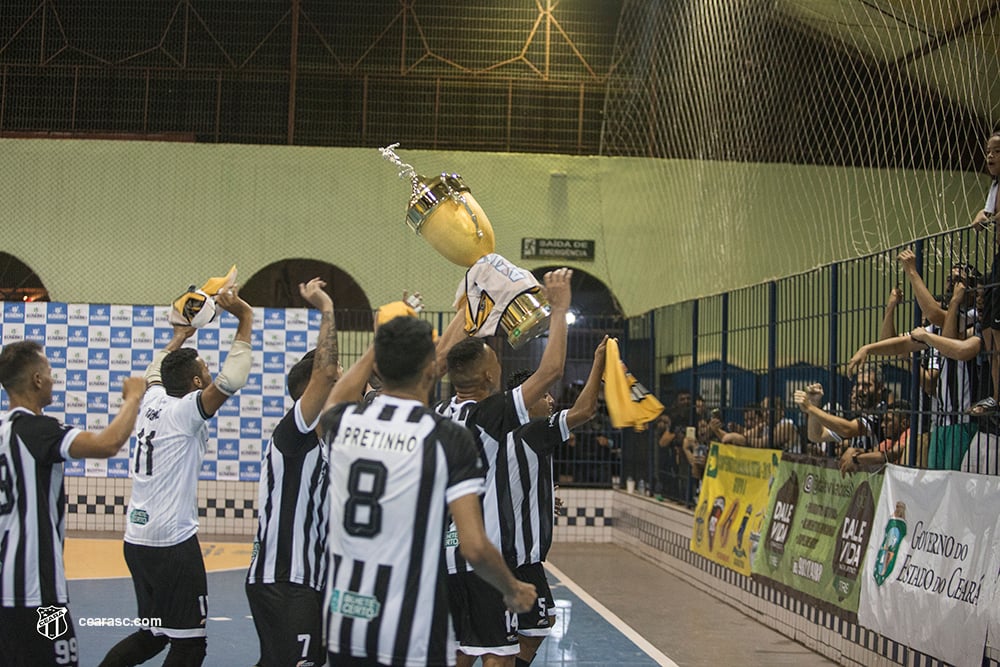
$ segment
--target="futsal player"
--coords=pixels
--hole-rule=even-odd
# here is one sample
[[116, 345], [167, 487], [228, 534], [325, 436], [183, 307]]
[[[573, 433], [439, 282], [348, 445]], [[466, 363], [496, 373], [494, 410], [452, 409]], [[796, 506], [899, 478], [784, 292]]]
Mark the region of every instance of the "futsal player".
[[335, 325], [333, 301], [324, 290], [326, 283], [318, 277], [298, 286], [301, 296], [322, 314], [317, 346], [290, 369], [287, 379], [289, 393], [295, 402], [276, 427], [264, 452], [258, 494], [259, 519], [245, 589], [260, 645], [259, 667], [284, 667], [296, 665], [324, 665], [325, 649], [322, 639], [322, 605], [327, 563], [326, 545], [328, 526], [328, 478], [326, 452], [319, 445], [316, 429], [321, 412], [339, 373], [337, 333]]
[[[553, 415], [554, 398], [548, 393], [527, 408], [530, 421], [508, 434], [498, 454], [496, 479], [501, 551], [507, 563], [514, 567], [517, 578], [533, 584], [538, 594], [538, 601], [533, 609], [517, 616], [519, 651], [515, 661], [516, 667], [526, 667], [531, 664], [541, 643], [550, 633], [555, 617], [551, 611], [552, 597], [543, 566], [551, 545], [556, 506], [554, 497], [553, 454], [557, 447], [569, 440], [571, 429], [586, 423], [596, 415], [605, 365], [605, 354], [608, 337], [606, 335], [595, 350], [593, 364], [587, 381], [571, 407]], [[511, 392], [527, 381], [533, 371], [523, 370], [510, 374], [506, 389]]]
[[[502, 373], [496, 353], [480, 338], [467, 338], [454, 345], [447, 354], [447, 370], [456, 394], [451, 400], [436, 407], [438, 413], [466, 426], [476, 439], [476, 445], [486, 469], [483, 509], [485, 527], [491, 543], [501, 549], [500, 495], [503, 488], [497, 485], [498, 454], [509, 433], [529, 421], [528, 407], [543, 399], [551, 385], [562, 377], [565, 362], [567, 331], [566, 315], [571, 301], [571, 269], [563, 268], [547, 273], [543, 278], [545, 294], [552, 308], [548, 340], [537, 370], [519, 386], [501, 393]], [[519, 651], [517, 618], [504, 604], [494, 589], [484, 584], [475, 567], [464, 558], [460, 535], [449, 531], [445, 541], [446, 556], [449, 574], [449, 596], [459, 642], [458, 665], [471, 666], [480, 657], [485, 667], [513, 666]], [[549, 614], [546, 607], [533, 612], [547, 618]], [[551, 604], [550, 599], [539, 604]]]
[[475, 565], [478, 575], [495, 588], [503, 604], [515, 612], [527, 611], [534, 603], [536, 595], [532, 585], [517, 581], [484, 531], [479, 501], [483, 480], [483, 471], [470, 432], [429, 410], [426, 400], [438, 378], [432, 329], [428, 323], [412, 317], [397, 317], [378, 327], [372, 348], [341, 379], [331, 392], [331, 403], [354, 398], [362, 389], [374, 365], [383, 383], [382, 392], [369, 403], [338, 403], [321, 417], [321, 442], [330, 448], [330, 563], [325, 606], [329, 664], [350, 667], [362, 665], [454, 665], [456, 646], [450, 620], [442, 544], [448, 511], [454, 517], [463, 557]]
[[137, 443], [130, 459], [132, 485], [124, 541], [124, 555], [132, 577], [138, 605], [138, 618], [160, 618], [161, 626], [142, 628], [114, 645], [101, 664], [106, 667], [142, 664], [170, 644], [166, 665], [201, 666], [206, 654], [207, 582], [201, 549], [197, 537], [197, 482], [208, 439], [208, 420], [215, 416], [220, 407], [246, 383], [252, 364], [251, 345], [253, 311], [234, 287], [215, 296], [217, 305], [237, 317], [238, 327], [222, 368], [214, 380], [196, 350], [182, 345], [194, 332], [194, 328], [175, 325], [172, 340], [156, 354], [146, 372], [147, 386], [137, 423]]
[[43, 409], [52, 403], [53, 380], [49, 361], [38, 342], [24, 340], [7, 345], [0, 352], [0, 383], [8, 395], [10, 409], [0, 422], [0, 664], [15, 667], [77, 666], [78, 650], [73, 621], [69, 612], [63, 556], [65, 498], [63, 464], [66, 459], [109, 458], [116, 454], [132, 433], [145, 385], [142, 377], [130, 377], [123, 380], [121, 408], [105, 429], [99, 432], [89, 432], [63, 425], [57, 419], [43, 414]]

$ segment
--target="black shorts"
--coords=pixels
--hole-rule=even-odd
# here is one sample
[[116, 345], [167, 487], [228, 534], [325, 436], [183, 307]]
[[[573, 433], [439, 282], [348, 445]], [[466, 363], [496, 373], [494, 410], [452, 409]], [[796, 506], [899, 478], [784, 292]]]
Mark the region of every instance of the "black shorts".
[[506, 609], [501, 593], [472, 572], [462, 572], [448, 575], [448, 592], [450, 609], [460, 652], [472, 656], [489, 655], [517, 655], [519, 648], [517, 635], [518, 615]]
[[534, 609], [518, 615], [518, 634], [526, 636], [548, 636], [551, 631], [551, 625], [550, 618], [553, 614], [553, 603], [552, 594], [541, 562], [520, 566], [514, 571], [515, 577], [521, 581], [533, 584], [536, 590], [537, 598]]
[[6, 667], [78, 667], [78, 648], [73, 621], [66, 605], [49, 605], [37, 607], [0, 608], [0, 663]]
[[304, 667], [319, 667], [324, 664], [326, 653], [323, 637], [322, 611], [323, 593], [305, 585], [285, 582], [268, 584], [258, 583], [244, 585], [260, 645], [259, 667], [283, 667], [297, 665]]
[[207, 579], [201, 550], [196, 534], [183, 542], [169, 547], [154, 547], [124, 543], [124, 555], [131, 574], [138, 604], [138, 618], [159, 619], [159, 626], [145, 628], [155, 635], [164, 635], [172, 639], [206, 637], [207, 601]]

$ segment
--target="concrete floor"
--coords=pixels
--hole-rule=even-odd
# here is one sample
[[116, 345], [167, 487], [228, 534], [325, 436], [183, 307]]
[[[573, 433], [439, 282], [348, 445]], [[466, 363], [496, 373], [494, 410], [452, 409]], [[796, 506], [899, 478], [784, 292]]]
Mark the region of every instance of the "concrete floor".
[[577, 543], [555, 543], [549, 554], [548, 561], [680, 667], [760, 666], [791, 665], [798, 667], [826, 667], [837, 664], [767, 627], [686, 582], [680, 577], [613, 544]]

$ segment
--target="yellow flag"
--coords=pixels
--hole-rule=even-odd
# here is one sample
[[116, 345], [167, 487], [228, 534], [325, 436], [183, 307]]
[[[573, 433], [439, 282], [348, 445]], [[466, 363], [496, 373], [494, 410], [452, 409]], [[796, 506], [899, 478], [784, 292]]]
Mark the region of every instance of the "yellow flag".
[[658, 417], [664, 411], [664, 406], [629, 372], [627, 367], [621, 359], [617, 339], [610, 338], [607, 344], [605, 369], [603, 378], [605, 399], [613, 428], [633, 427], [636, 431], [643, 431], [648, 423]]

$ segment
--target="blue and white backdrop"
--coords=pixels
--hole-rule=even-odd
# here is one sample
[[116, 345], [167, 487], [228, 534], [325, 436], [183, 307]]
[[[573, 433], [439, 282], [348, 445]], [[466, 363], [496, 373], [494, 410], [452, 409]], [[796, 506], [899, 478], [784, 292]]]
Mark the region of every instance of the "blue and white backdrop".
[[[3, 346], [26, 338], [41, 343], [51, 363], [54, 382], [53, 403], [44, 411], [68, 424], [89, 430], [102, 430], [121, 405], [122, 378], [144, 373], [154, 351], [166, 345], [173, 333], [167, 318], [170, 306], [4, 302], [0, 318]], [[271, 431], [292, 403], [285, 389], [285, 372], [317, 343], [320, 312], [306, 309], [256, 308], [253, 338], [253, 366], [247, 385], [223, 406], [216, 419], [209, 421], [210, 435], [208, 451], [201, 469], [201, 480], [258, 482], [262, 452]], [[227, 354], [238, 321], [221, 310], [218, 317], [189, 340], [188, 345], [196, 347], [214, 376]], [[68, 477], [128, 478], [128, 458], [135, 441], [134, 435], [115, 457], [107, 460], [67, 461], [64, 471]], [[0, 409], [8, 410], [7, 393], [0, 391]]]

